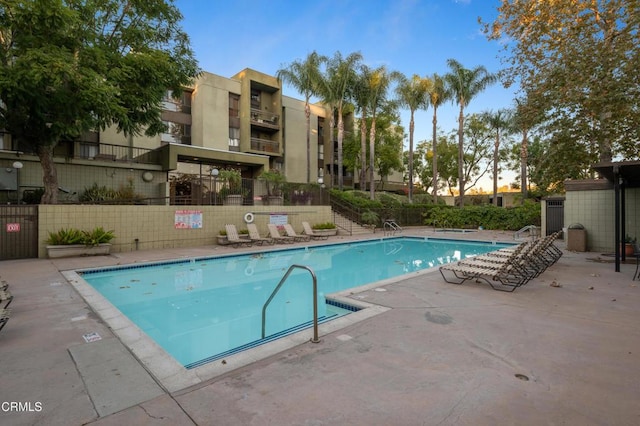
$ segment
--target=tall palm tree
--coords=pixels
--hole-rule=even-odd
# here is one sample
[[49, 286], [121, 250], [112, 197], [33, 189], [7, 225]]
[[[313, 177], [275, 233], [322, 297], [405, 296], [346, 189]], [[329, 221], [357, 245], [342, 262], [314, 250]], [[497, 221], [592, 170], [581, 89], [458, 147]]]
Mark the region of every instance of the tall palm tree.
[[459, 105], [458, 130], [458, 172], [460, 203], [460, 207], [464, 206], [464, 185], [465, 187], [463, 161], [464, 163], [464, 110], [469, 104], [473, 97], [484, 90], [487, 86], [494, 83], [497, 79], [495, 75], [488, 72], [484, 66], [478, 66], [472, 69], [464, 68], [461, 63], [454, 59], [448, 59], [447, 63], [451, 71], [444, 76], [445, 83], [453, 101]]
[[501, 109], [495, 112], [489, 111], [482, 114], [484, 119], [495, 134], [493, 157], [493, 203], [496, 207], [498, 203], [497, 195], [498, 185], [498, 176], [499, 154], [501, 139], [501, 135], [503, 136], [509, 132], [512, 128], [513, 116], [511, 110], [505, 109]]
[[415, 73], [411, 79], [402, 76], [396, 89], [397, 98], [401, 107], [407, 107], [410, 111], [409, 140], [408, 167], [409, 171], [409, 188], [408, 195], [410, 204], [413, 200], [413, 138], [415, 125], [414, 118], [415, 111], [421, 108], [427, 109], [429, 104], [428, 93], [433, 83], [429, 78], [422, 78]]
[[352, 53], [344, 58], [340, 52], [336, 52], [333, 57], [328, 60], [326, 72], [324, 76], [320, 79], [319, 93], [324, 103], [335, 108], [338, 118], [338, 154], [338, 186], [341, 191], [343, 188], [343, 146], [344, 130], [343, 111], [346, 99], [348, 89], [356, 79], [356, 69], [363, 56], [359, 53]]
[[304, 61], [297, 60], [285, 67], [278, 70], [277, 75], [278, 79], [289, 84], [297, 90], [304, 96], [305, 100], [306, 134], [306, 147], [307, 151], [306, 155], [307, 165], [307, 183], [311, 183], [311, 148], [310, 137], [311, 133], [310, 118], [311, 113], [310, 108], [310, 98], [317, 94], [317, 89], [321, 64], [326, 61], [325, 57], [314, 51], [308, 55]]
[[433, 178], [433, 202], [437, 203], [438, 178], [437, 157], [437, 108], [449, 99], [449, 94], [446, 89], [444, 79], [436, 73], [434, 73], [431, 78], [433, 83], [431, 89], [428, 94], [430, 103], [433, 108], [433, 118], [432, 122], [433, 126], [432, 133], [432, 148], [433, 156], [432, 160]]
[[374, 169], [375, 159], [376, 118], [378, 110], [387, 100], [387, 92], [392, 82], [401, 80], [403, 76], [398, 72], [389, 72], [383, 65], [371, 72], [370, 85], [370, 109], [372, 117], [369, 140], [369, 174], [370, 196], [371, 201], [375, 199]]
[[520, 154], [520, 167], [521, 189], [521, 203], [524, 204], [524, 202], [528, 196], [528, 178], [527, 174], [528, 152], [528, 138], [529, 132], [535, 120], [530, 111], [528, 104], [528, 98], [516, 98], [516, 108], [514, 118], [514, 126], [522, 135]]
[[367, 127], [368, 110], [370, 101], [371, 93], [370, 83], [371, 79], [371, 70], [368, 66], [363, 64], [360, 68], [357, 78], [352, 88], [351, 95], [352, 99], [355, 103], [356, 110], [360, 111], [360, 168], [359, 177], [360, 189], [363, 190], [366, 186], [366, 149]]

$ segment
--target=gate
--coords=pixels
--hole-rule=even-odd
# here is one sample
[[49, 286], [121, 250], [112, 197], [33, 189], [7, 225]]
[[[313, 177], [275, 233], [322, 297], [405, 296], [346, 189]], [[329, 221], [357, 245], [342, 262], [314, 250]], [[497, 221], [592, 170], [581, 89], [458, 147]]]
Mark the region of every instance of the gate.
[[10, 205], [0, 206], [0, 260], [31, 258], [38, 258], [38, 205]]
[[546, 235], [549, 235], [555, 232], [562, 230], [564, 225], [564, 197], [560, 197], [556, 198], [546, 198]]

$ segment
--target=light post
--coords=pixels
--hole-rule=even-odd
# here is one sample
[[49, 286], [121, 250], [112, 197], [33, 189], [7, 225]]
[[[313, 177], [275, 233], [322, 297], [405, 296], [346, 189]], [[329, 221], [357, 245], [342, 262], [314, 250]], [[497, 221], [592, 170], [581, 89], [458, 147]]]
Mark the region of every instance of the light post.
[[17, 198], [18, 204], [21, 204], [20, 197], [20, 169], [24, 166], [22, 165], [24, 164], [19, 161], [15, 161], [12, 165], [15, 170], [16, 168], [16, 188]]
[[219, 169], [215, 167], [211, 169], [210, 174], [213, 180], [212, 190], [213, 190], [214, 195], [213, 204], [217, 206], [217, 178], [219, 174]]

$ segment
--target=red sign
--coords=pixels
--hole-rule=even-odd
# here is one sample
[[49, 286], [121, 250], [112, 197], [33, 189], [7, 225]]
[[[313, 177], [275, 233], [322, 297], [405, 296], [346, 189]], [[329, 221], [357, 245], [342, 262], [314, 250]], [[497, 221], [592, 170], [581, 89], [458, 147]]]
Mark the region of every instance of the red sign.
[[20, 232], [20, 223], [7, 223], [6, 228], [7, 232]]

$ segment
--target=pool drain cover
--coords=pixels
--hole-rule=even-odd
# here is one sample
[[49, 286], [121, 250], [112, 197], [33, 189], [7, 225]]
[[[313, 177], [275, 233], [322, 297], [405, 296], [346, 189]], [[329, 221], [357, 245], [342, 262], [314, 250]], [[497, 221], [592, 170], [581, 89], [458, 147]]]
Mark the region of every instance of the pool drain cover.
[[520, 380], [525, 381], [529, 381], [529, 377], [523, 374], [515, 374], [515, 377], [519, 379]]

